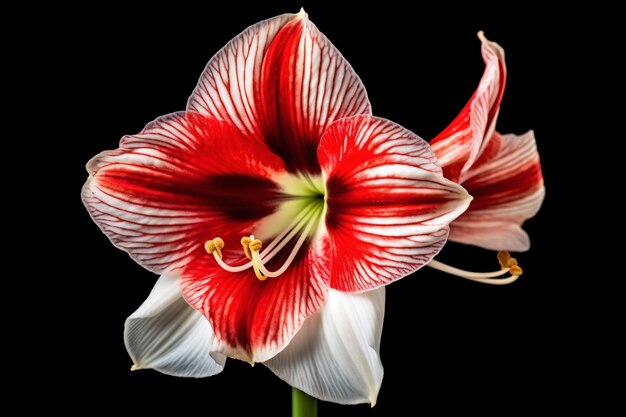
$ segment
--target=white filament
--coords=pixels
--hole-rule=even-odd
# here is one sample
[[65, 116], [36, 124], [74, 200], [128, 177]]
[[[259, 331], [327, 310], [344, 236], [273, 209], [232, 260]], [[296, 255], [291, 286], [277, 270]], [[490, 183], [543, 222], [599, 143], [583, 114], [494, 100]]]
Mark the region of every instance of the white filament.
[[[309, 221], [307, 226], [304, 232], [300, 236], [296, 244], [292, 250], [289, 256], [285, 262], [282, 267], [275, 271], [270, 271], [266, 269], [260, 256], [258, 252], [252, 251], [253, 262], [257, 262], [256, 263], [259, 269], [265, 276], [272, 277], [277, 277], [284, 273], [288, 268], [294, 260], [297, 253], [306, 239], [313, 225], [314, 221]], [[285, 246], [290, 239], [290, 238], [284, 240], [275, 250], [276, 253]]]
[[431, 260], [427, 265], [437, 270], [466, 279], [477, 282], [494, 285], [504, 285], [509, 284], [515, 281], [519, 278], [519, 275], [512, 275], [506, 278], [494, 279], [509, 272], [511, 268], [504, 268], [498, 271], [488, 272], [483, 272], [483, 273], [467, 271], [453, 267], [435, 260]]
[[[296, 217], [281, 233], [277, 235], [267, 247], [260, 253], [256, 251], [251, 251], [253, 260], [241, 265], [235, 266], [228, 265], [218, 254], [218, 250], [213, 252], [213, 256], [220, 267], [229, 272], [235, 273], [244, 271], [252, 267], [254, 263], [265, 276], [272, 277], [276, 277], [285, 272], [292, 262], [311, 230], [314, 222], [310, 220], [317, 213], [313, 213], [316, 207], [314, 204], [310, 204], [296, 216]], [[283, 265], [279, 270], [273, 272], [267, 270], [262, 263], [269, 261], [281, 251], [306, 224], [307, 224], [306, 229], [301, 235], [289, 256]], [[254, 240], [254, 236], [250, 236], [250, 240]]]

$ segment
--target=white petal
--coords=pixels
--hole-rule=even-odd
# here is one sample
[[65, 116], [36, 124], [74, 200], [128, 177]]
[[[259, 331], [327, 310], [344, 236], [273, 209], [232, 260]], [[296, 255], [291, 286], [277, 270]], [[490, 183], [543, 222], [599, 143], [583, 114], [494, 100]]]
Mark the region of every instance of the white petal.
[[291, 385], [321, 400], [344, 404], [370, 403], [374, 406], [382, 382], [383, 370], [379, 355], [380, 341], [384, 316], [385, 287], [366, 292], [351, 294], [330, 289], [326, 303], [318, 313], [306, 320], [301, 329], [286, 348], [275, 357], [264, 363], [279, 377]]
[[158, 280], [149, 296], [142, 306], [127, 319], [125, 325], [124, 338], [127, 349], [134, 363], [132, 369], [154, 369], [169, 375], [188, 377], [205, 377], [217, 374], [223, 370], [226, 357], [217, 353], [210, 353], [214, 335], [208, 320], [201, 314], [186, 303], [181, 294], [177, 275], [165, 274]]

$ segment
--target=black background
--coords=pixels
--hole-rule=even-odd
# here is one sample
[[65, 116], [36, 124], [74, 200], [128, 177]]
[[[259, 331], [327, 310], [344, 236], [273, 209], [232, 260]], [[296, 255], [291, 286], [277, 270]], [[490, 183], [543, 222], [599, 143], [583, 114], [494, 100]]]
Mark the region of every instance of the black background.
[[[70, 250], [62, 250], [65, 276], [61, 281], [61, 299], [54, 307], [63, 317], [47, 329], [46, 344], [52, 347], [41, 370], [48, 376], [62, 375], [47, 386], [56, 393], [48, 405], [61, 410], [82, 409], [83, 402], [102, 410], [135, 411], [175, 409], [178, 415], [255, 414], [285, 416], [290, 414], [290, 388], [259, 363], [255, 367], [230, 359], [221, 375], [199, 380], [174, 378], [151, 371], [132, 372], [122, 339], [124, 319], [144, 301], [157, 277], [134, 263], [126, 254], [115, 249], [92, 222], [79, 199], [80, 189], [87, 177], [84, 164], [99, 151], [115, 148], [122, 135], [136, 133], [158, 116], [183, 109], [207, 61], [234, 36], [255, 22], [304, 6], [310, 18], [350, 62], [366, 86], [375, 115], [391, 119], [429, 140], [445, 127], [461, 109], [477, 86], [484, 68], [476, 33], [480, 30], [506, 49], [508, 80], [498, 123], [500, 133], [521, 133], [534, 128], [543, 165], [547, 194], [541, 213], [524, 225], [533, 240], [530, 252], [517, 256], [526, 274], [517, 282], [504, 288], [480, 285], [426, 269], [389, 286], [381, 352], [385, 376], [376, 407], [320, 403], [320, 415], [373, 416], [465, 412], [513, 413], [557, 410], [585, 399], [561, 394], [559, 387], [577, 385], [580, 367], [572, 367], [568, 341], [572, 322], [570, 290], [573, 283], [553, 252], [567, 240], [569, 227], [560, 215], [574, 187], [562, 169], [580, 136], [567, 129], [578, 116], [574, 104], [578, 94], [563, 78], [564, 69], [577, 69], [578, 51], [589, 52], [578, 24], [585, 18], [564, 18], [560, 11], [550, 12], [538, 6], [509, 5], [506, 11], [479, 3], [458, 8], [449, 4], [416, 6], [414, 11], [388, 1], [374, 7], [355, 4], [326, 6], [310, 1], [244, 5], [238, 2], [201, 8], [180, 4], [137, 11], [104, 5], [86, 10], [75, 9], [54, 23], [54, 37], [41, 40], [57, 58], [46, 62], [57, 75], [53, 94], [61, 99], [65, 117], [53, 127], [64, 130], [64, 190], [70, 193], [62, 210], [72, 224], [51, 224], [50, 233], [61, 233], [77, 244]], [[490, 270], [496, 267], [495, 253], [449, 243], [438, 258], [467, 269]], [[217, 405], [226, 407], [227, 413], [215, 412]]]

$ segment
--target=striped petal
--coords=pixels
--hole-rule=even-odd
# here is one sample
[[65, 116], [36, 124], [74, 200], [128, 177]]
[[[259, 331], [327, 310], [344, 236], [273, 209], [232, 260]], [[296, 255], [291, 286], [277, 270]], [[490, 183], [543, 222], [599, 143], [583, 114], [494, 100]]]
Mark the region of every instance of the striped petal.
[[[215, 334], [213, 350], [250, 363], [268, 361], [284, 348], [298, 331], [306, 318], [317, 312], [323, 304], [328, 290], [330, 261], [326, 240], [319, 235], [301, 249], [286, 272], [278, 277], [260, 281], [250, 269], [237, 273], [227, 272], [211, 263], [194, 262], [187, 268], [181, 281], [182, 290], [186, 300], [209, 319]], [[228, 242], [238, 242], [239, 236], [224, 231], [226, 246], [223, 251], [224, 259], [233, 264], [242, 257], [240, 245], [237, 255], [228, 251]], [[290, 249], [286, 248], [267, 266], [271, 269], [284, 262]]]
[[139, 263], [148, 269], [159, 274], [185, 265], [193, 259], [206, 256], [203, 246], [205, 241], [218, 235], [219, 230], [240, 231], [276, 210], [274, 199], [278, 189], [272, 178], [284, 171], [282, 161], [264, 148], [249, 141], [228, 124], [196, 114], [175, 114], [163, 117], [150, 124], [138, 135], [123, 137], [118, 150], [103, 152], [92, 159], [87, 166], [90, 176], [83, 188], [82, 199], [93, 219], [115, 246], [127, 252]]
[[446, 178], [459, 183], [463, 181], [467, 171], [488, 145], [494, 131], [499, 108], [504, 90], [506, 78], [506, 70], [503, 50], [497, 43], [488, 41], [480, 31], [479, 36], [482, 43], [482, 53], [486, 67], [482, 78], [477, 89], [461, 112], [448, 127], [437, 136], [430, 143], [439, 160]]
[[521, 228], [522, 223], [536, 214], [541, 206], [545, 192], [539, 157], [533, 132], [530, 131], [523, 135], [502, 135], [495, 133], [487, 148], [482, 154], [480, 158], [468, 171], [463, 185], [474, 198], [467, 211], [451, 225], [450, 240], [494, 250], [527, 251], [530, 246], [529, 238]]
[[132, 369], [153, 369], [169, 375], [187, 377], [206, 377], [222, 372], [226, 359], [224, 355], [210, 351], [213, 341], [213, 332], [206, 318], [186, 303], [181, 294], [178, 275], [166, 274], [160, 278], [145, 303], [126, 320], [124, 334], [125, 344], [134, 364]]
[[302, 10], [299, 14], [287, 14], [261, 22], [249, 28], [233, 40], [210, 61], [188, 103], [188, 109], [227, 120], [240, 129], [244, 134], [268, 145], [270, 149], [282, 158], [291, 172], [304, 171], [314, 174], [320, 173], [316, 153], [321, 135], [329, 124], [343, 117], [371, 113], [365, 89], [355, 72], [339, 52], [308, 18]]
[[187, 110], [219, 118], [229, 122], [236, 127], [247, 136], [253, 137], [261, 141], [263, 136], [261, 120], [263, 110], [260, 101], [260, 88], [261, 70], [266, 52], [279, 31], [288, 23], [299, 18], [297, 14], [284, 14], [255, 24], [233, 39], [209, 61], [203, 72], [195, 89], [189, 99], [187, 105]]
[[384, 314], [385, 287], [359, 294], [351, 294], [330, 290], [325, 304], [317, 314], [306, 320], [302, 328], [286, 348], [271, 360], [265, 363], [274, 373], [289, 384], [318, 399], [343, 404], [370, 403], [374, 406], [383, 378], [383, 369], [379, 353]]
[[317, 154], [326, 179], [328, 211], [326, 221], [330, 243], [333, 253], [333, 263], [331, 287], [343, 291], [364, 291], [384, 285], [412, 273], [427, 263], [439, 252], [448, 235], [448, 224], [466, 210], [471, 198], [462, 187], [444, 178], [431, 149], [425, 141], [398, 125], [386, 120], [369, 116], [355, 116], [332, 124], [323, 137]]

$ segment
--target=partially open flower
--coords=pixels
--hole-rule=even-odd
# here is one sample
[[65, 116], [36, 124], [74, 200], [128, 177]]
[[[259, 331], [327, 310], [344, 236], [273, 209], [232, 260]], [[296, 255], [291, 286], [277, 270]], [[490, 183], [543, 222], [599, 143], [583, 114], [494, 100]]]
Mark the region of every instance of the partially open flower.
[[450, 240], [494, 250], [527, 251], [530, 246], [529, 236], [520, 228], [524, 221], [534, 216], [541, 206], [545, 192], [541, 168], [533, 131], [520, 135], [502, 135], [494, 130], [505, 86], [506, 72], [503, 49], [496, 43], [488, 41], [481, 31], [479, 37], [482, 43], [482, 52], [486, 65], [484, 74], [476, 91], [465, 107], [449, 126], [430, 142], [437, 156], [447, 178], [464, 186], [474, 198], [468, 210], [451, 224]]
[[[486, 66], [484, 74], [477, 89], [464, 108], [449, 126], [430, 142], [447, 178], [460, 184], [472, 195], [473, 199], [467, 211], [451, 224], [450, 240], [503, 252], [500, 256], [509, 256], [507, 251], [527, 251], [530, 246], [529, 236], [521, 227], [524, 221], [534, 216], [541, 206], [545, 192], [542, 173], [533, 131], [520, 135], [502, 135], [494, 130], [505, 86], [506, 72], [503, 50], [499, 45], [486, 39], [481, 31], [479, 37], [482, 43], [482, 53]], [[485, 283], [506, 284], [514, 281], [523, 273], [516, 262], [514, 268], [502, 264], [502, 270], [491, 273], [475, 273], [453, 268], [434, 260], [429, 265], [449, 273]], [[492, 280], [508, 272], [512, 275], [508, 278]]]

